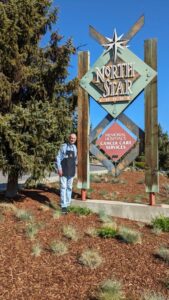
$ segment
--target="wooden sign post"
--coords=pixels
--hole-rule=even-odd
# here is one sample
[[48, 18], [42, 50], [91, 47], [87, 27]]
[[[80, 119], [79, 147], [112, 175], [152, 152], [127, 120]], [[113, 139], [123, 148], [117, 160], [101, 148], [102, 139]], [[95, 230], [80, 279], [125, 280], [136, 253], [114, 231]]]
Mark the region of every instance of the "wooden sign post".
[[[149, 205], [155, 205], [155, 193], [159, 191], [158, 176], [158, 132], [157, 109], [157, 75], [146, 87], [145, 90], [145, 163], [146, 167], [145, 172], [145, 176], [146, 190], [149, 194]], [[146, 40], [144, 45], [145, 49], [145, 62], [155, 70], [157, 70], [157, 42], [154, 38], [150, 40]]]
[[[77, 144], [78, 148], [78, 171], [77, 169], [78, 177], [78, 182], [77, 186], [81, 189], [81, 196], [82, 200], [86, 200], [86, 191], [89, 187], [89, 96], [87, 92], [79, 86], [78, 91], [78, 140]], [[79, 52], [78, 57], [78, 79], [80, 80], [89, 69], [89, 52]]]

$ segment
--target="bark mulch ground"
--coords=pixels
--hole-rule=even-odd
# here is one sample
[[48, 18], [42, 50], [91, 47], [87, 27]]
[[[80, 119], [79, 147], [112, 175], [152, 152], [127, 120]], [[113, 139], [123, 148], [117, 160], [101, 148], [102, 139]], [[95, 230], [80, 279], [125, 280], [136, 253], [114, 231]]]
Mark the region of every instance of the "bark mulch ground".
[[[167, 277], [169, 283], [168, 264], [156, 257], [155, 251], [162, 246], [169, 247], [169, 233], [162, 233], [158, 235], [152, 232], [152, 228], [144, 223], [130, 221], [125, 219], [114, 219], [119, 227], [122, 225], [136, 230], [141, 233], [143, 243], [134, 245], [125, 243], [115, 238], [111, 238], [91, 237], [86, 234], [86, 230], [90, 227], [98, 228], [102, 226], [99, 216], [95, 214], [91, 214], [87, 216], [79, 216], [73, 213], [62, 215], [56, 220], [53, 216], [55, 211], [55, 207], [59, 202], [58, 190], [51, 187], [44, 188], [33, 190], [23, 190], [20, 194], [17, 199], [13, 199], [13, 203], [5, 203], [3, 193], [0, 197], [0, 238], [1, 242], [0, 253], [0, 299], [5, 300], [9, 299], [16, 300], [24, 299], [25, 300], [48, 300], [58, 299], [67, 300], [90, 300], [98, 299], [96, 297], [99, 286], [104, 280], [114, 278], [121, 281], [123, 289], [128, 300], [140, 300], [144, 292], [152, 291], [163, 294], [169, 300], [169, 290], [165, 284]], [[98, 252], [102, 259], [101, 265], [94, 270], [79, 263], [79, 258], [85, 249], [93, 249]], [[67, 245], [68, 249], [67, 253], [59, 257], [51, 251], [50, 245], [54, 240], [58, 241], [62, 241]], [[78, 238], [76, 241], [66, 239], [63, 234], [63, 227], [66, 225], [71, 225], [77, 230]], [[34, 239], [30, 239], [26, 234], [26, 229], [31, 222], [40, 225]], [[34, 218], [27, 221], [20, 220], [16, 216], [17, 209], [23, 209], [32, 214]], [[33, 253], [32, 247], [38, 242], [43, 250], [37, 258]], [[126, 181], [129, 181], [129, 176], [126, 172]], [[113, 183], [113, 192], [117, 184]], [[162, 184], [168, 184], [168, 181], [164, 182], [165, 177]], [[100, 190], [100, 183], [96, 183]], [[145, 185], [138, 183], [139, 186]]]

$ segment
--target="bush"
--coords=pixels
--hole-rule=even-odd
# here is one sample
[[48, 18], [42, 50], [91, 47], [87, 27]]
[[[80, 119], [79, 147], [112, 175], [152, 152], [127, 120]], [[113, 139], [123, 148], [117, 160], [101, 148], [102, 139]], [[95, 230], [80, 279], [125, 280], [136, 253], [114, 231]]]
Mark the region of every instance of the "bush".
[[32, 250], [32, 254], [37, 257], [38, 255], [39, 257], [42, 251], [42, 248], [40, 244], [38, 243], [34, 245], [33, 244]]
[[160, 229], [165, 232], [169, 232], [169, 217], [166, 217], [162, 215], [158, 217], [156, 217], [152, 220], [151, 225], [154, 227], [152, 228]]
[[30, 238], [32, 240], [34, 239], [38, 232], [41, 226], [40, 224], [36, 223], [29, 223], [26, 227], [25, 231], [28, 238]]
[[125, 242], [128, 243], [134, 244], [141, 243], [141, 236], [139, 232], [132, 229], [130, 229], [126, 227], [122, 227], [119, 229], [118, 236], [119, 238]]
[[139, 168], [140, 169], [145, 169], [145, 162], [135, 162], [135, 167]]
[[121, 287], [121, 283], [119, 281], [115, 280], [108, 280], [101, 284], [100, 291], [97, 298], [99, 300], [121, 300], [125, 298]]
[[143, 298], [141, 299], [144, 300], [166, 300], [168, 299], [163, 296], [164, 295], [153, 293], [155, 292], [150, 292], [152, 293], [148, 293], [144, 294]]
[[90, 250], [85, 250], [81, 255], [79, 259], [79, 261], [81, 264], [86, 266], [92, 269], [94, 269], [98, 267], [102, 263], [102, 259], [98, 253], [94, 250], [88, 249]]
[[156, 253], [155, 254], [160, 258], [166, 262], [169, 263], [169, 249], [165, 247], [161, 247], [160, 249], [156, 250]]
[[106, 228], [104, 225], [103, 227], [98, 229], [97, 232], [98, 236], [105, 238], [112, 238], [116, 236], [117, 234], [117, 229], [115, 228], [110, 227], [106, 226]]
[[17, 209], [15, 212], [15, 217], [20, 220], [23, 221], [32, 221], [34, 217], [33, 216], [31, 212], [30, 214], [30, 212], [23, 209]]
[[60, 256], [66, 254], [68, 250], [66, 244], [60, 241], [56, 242], [57, 241], [53, 241], [50, 245], [50, 247], [51, 251], [55, 253], [56, 255]]
[[111, 223], [112, 221], [111, 217], [106, 214], [104, 210], [100, 210], [99, 213], [99, 217], [101, 222], [106, 223]]
[[85, 230], [86, 235], [93, 237], [96, 237], [97, 235], [97, 229], [93, 227], [88, 227], [90, 228], [87, 228], [86, 232]]
[[66, 238], [76, 241], [78, 238], [76, 229], [70, 225], [66, 225], [68, 226], [64, 226], [63, 229], [63, 234]]
[[86, 216], [92, 213], [92, 212], [89, 208], [85, 207], [75, 206], [70, 206], [68, 209], [69, 212], [72, 212], [79, 215], [85, 215]]
[[55, 210], [53, 214], [53, 218], [55, 219], [59, 219], [61, 215], [61, 211], [59, 210]]

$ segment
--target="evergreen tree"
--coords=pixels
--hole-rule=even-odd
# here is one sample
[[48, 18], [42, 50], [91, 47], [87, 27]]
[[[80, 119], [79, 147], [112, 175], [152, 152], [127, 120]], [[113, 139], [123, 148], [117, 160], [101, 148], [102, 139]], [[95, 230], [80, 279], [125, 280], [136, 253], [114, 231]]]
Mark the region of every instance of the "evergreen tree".
[[159, 125], [158, 132], [159, 153], [159, 165], [160, 169], [164, 170], [169, 171], [169, 136], [167, 132], [163, 132], [161, 125]]
[[[56, 8], [51, 9], [51, 0], [0, 0], [0, 168], [4, 174], [8, 174], [8, 181], [6, 195], [8, 197], [12, 197], [17, 194], [18, 184], [18, 177], [27, 172], [31, 172], [35, 179], [43, 175], [45, 170], [51, 170], [55, 155], [58, 148], [72, 128], [72, 114], [75, 104], [70, 100], [77, 83], [76, 80], [67, 81], [69, 61], [71, 56], [76, 51], [70, 39], [61, 44], [62, 37], [57, 31], [52, 33], [52, 25], [56, 23], [58, 12]], [[50, 42], [45, 48], [39, 47], [40, 41], [47, 31], [51, 31]]]

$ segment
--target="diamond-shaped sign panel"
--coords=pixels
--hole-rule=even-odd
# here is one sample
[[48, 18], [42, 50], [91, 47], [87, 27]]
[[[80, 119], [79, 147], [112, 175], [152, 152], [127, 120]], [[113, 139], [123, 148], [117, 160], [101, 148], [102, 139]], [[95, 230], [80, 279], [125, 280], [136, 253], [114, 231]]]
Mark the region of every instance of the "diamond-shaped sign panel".
[[114, 161], [118, 161], [121, 157], [133, 147], [136, 142], [136, 139], [135, 139], [125, 130], [117, 123], [115, 121], [111, 127], [107, 129], [103, 135], [96, 141], [96, 143], [99, 147], [102, 150]]
[[105, 53], [105, 50], [94, 65], [83, 77], [80, 82], [81, 87], [85, 89], [88, 93], [94, 99], [111, 115], [115, 118], [127, 108], [131, 103], [151, 81], [155, 77], [157, 72], [140, 59], [133, 53], [129, 49], [125, 48], [118, 48], [117, 57], [117, 61], [115, 64], [112, 59], [111, 51]]

